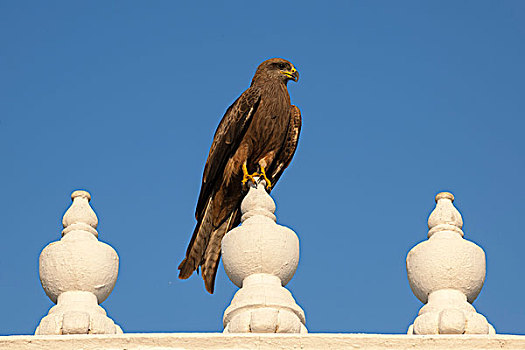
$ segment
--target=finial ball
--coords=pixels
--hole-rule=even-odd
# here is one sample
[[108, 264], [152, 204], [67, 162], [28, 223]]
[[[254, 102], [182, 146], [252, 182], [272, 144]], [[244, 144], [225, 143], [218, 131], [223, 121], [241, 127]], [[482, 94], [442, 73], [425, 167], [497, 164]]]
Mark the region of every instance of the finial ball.
[[439, 199], [448, 199], [452, 201], [453, 203], [454, 199], [454, 195], [452, 193], [448, 192], [441, 192], [437, 194], [435, 198], [436, 203], [437, 203]]

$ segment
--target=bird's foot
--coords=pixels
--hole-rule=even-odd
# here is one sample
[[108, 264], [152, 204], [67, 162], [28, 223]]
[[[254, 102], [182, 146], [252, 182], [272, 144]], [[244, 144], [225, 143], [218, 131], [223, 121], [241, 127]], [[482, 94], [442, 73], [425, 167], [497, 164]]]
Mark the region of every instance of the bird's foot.
[[243, 173], [243, 177], [242, 181], [243, 187], [247, 182], [249, 180], [255, 185], [257, 185], [255, 178], [256, 177], [260, 176], [260, 174], [256, 172], [252, 174], [249, 174], [246, 164], [244, 163], [242, 167]]
[[272, 187], [272, 183], [271, 182], [266, 175], [265, 170], [263, 166], [261, 166], [260, 169], [261, 173], [259, 174], [262, 176], [266, 183], [266, 190], [269, 191], [270, 191]]
[[248, 180], [252, 182], [255, 185], [257, 185], [257, 182], [255, 178], [259, 176], [259, 173], [256, 172], [252, 174], [244, 174], [242, 181], [242, 184], [245, 185], [248, 181]]

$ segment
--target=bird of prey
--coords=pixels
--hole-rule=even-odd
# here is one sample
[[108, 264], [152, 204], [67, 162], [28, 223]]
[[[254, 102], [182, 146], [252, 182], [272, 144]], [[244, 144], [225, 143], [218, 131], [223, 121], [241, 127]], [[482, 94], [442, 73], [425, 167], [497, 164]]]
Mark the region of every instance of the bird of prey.
[[299, 109], [291, 104], [287, 86], [289, 80], [298, 81], [299, 75], [296, 69], [289, 61], [279, 58], [272, 58], [261, 63], [257, 69], [250, 86], [227, 110], [216, 130], [203, 173], [202, 183], [195, 214], [197, 222], [184, 259], [179, 266], [179, 278], [186, 279], [201, 267], [206, 290], [213, 294], [216, 274], [221, 252], [221, 241], [226, 232], [239, 225], [241, 216], [240, 205], [246, 192], [248, 180], [254, 182], [254, 176], [265, 179], [267, 191], [271, 190], [291, 161], [297, 146], [301, 125], [301, 115]]

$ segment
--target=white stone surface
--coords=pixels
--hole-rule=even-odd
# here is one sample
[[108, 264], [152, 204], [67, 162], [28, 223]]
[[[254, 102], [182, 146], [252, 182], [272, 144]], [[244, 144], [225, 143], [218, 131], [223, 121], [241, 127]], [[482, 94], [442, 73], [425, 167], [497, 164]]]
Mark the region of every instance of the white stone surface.
[[412, 349], [445, 350], [499, 349], [510, 350], [525, 349], [525, 336], [509, 335], [426, 335], [420, 336], [371, 334], [246, 334], [197, 333], [175, 333], [171, 334], [132, 334], [110, 335], [74, 335], [52, 336], [0, 336], [0, 349], [13, 350], [69, 350], [73, 349], [94, 350], [162, 350], [200, 349], [215, 350], [238, 349], [252, 349], [265, 350], [288, 349], [317, 350], [324, 349], [338, 350], [349, 349], [374, 350], [401, 350]]
[[60, 241], [51, 243], [42, 251], [39, 261], [40, 280], [47, 295], [57, 305], [51, 308], [48, 315], [43, 318], [36, 330], [36, 334], [109, 334], [122, 333], [121, 329], [107, 316], [103, 308], [98, 305], [106, 299], [112, 291], [117, 279], [119, 261], [118, 256], [114, 249], [108, 245], [99, 241], [97, 229], [98, 219], [89, 204], [91, 197], [87, 191], [76, 191], [71, 195], [73, 203], [64, 215], [62, 237]]
[[484, 251], [477, 245], [464, 239], [462, 228], [463, 222], [460, 214], [453, 204], [454, 196], [446, 191], [436, 195], [436, 207], [428, 219], [428, 240], [418, 244], [408, 253], [406, 265], [409, 282], [413, 292], [426, 305], [422, 307], [417, 318], [409, 328], [408, 334], [492, 334], [496, 332], [483, 315], [477, 313], [475, 309], [471, 304], [476, 298], [480, 292], [484, 282], [486, 269]]
[[291, 280], [297, 268], [299, 259], [299, 241], [296, 234], [289, 228], [276, 224], [276, 219], [274, 215], [275, 203], [265, 190], [265, 182], [261, 181], [257, 187], [252, 184], [241, 205], [242, 219], [242, 225], [228, 232], [222, 240], [222, 255], [225, 271], [234, 284], [241, 288], [235, 295], [230, 306], [225, 311], [223, 321], [225, 333], [306, 333], [304, 312], [296, 303], [290, 292], [283, 287]]

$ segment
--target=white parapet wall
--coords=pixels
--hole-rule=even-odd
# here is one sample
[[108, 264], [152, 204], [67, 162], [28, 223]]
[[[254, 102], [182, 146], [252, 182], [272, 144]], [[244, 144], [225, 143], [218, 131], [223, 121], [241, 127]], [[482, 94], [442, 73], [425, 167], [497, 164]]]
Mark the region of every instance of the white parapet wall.
[[94, 350], [157, 350], [206, 349], [210, 350], [243, 349], [273, 350], [278, 349], [329, 349], [333, 350], [344, 349], [377, 350], [426, 349], [432, 350], [495, 349], [525, 349], [525, 336], [509, 335], [422, 335], [346, 334], [262, 334], [184, 333], [164, 334], [155, 334], [86, 335], [34, 336], [8, 336], [0, 337], [0, 349], [19, 350], [69, 350], [73, 349]]
[[299, 259], [299, 239], [293, 231], [276, 223], [275, 204], [262, 183], [251, 187], [241, 206], [243, 225], [227, 233], [223, 241], [224, 267], [230, 279], [240, 288], [223, 316], [224, 333], [172, 333], [124, 334], [100, 305], [111, 292], [118, 276], [118, 255], [114, 249], [98, 240], [97, 217], [89, 205], [90, 194], [84, 191], [75, 191], [72, 196], [73, 203], [64, 216], [62, 237], [60, 241], [52, 243], [43, 250], [40, 260], [40, 275], [43, 288], [52, 301], [57, 303], [41, 321], [34, 336], [0, 336], [0, 350], [36, 349], [41, 350], [92, 349], [103, 350], [166, 349], [358, 349], [366, 350], [395, 349], [525, 349], [525, 336], [496, 334], [494, 327], [471, 305], [481, 290], [485, 279], [485, 253], [481, 248], [464, 238], [462, 216], [453, 204], [454, 196], [445, 192], [436, 195], [436, 206], [429, 218], [427, 239], [417, 245], [409, 252], [406, 265], [409, 283], [416, 296], [424, 305], [405, 335], [371, 334], [334, 334], [308, 333], [306, 318], [302, 309], [285, 287], [297, 268]]

